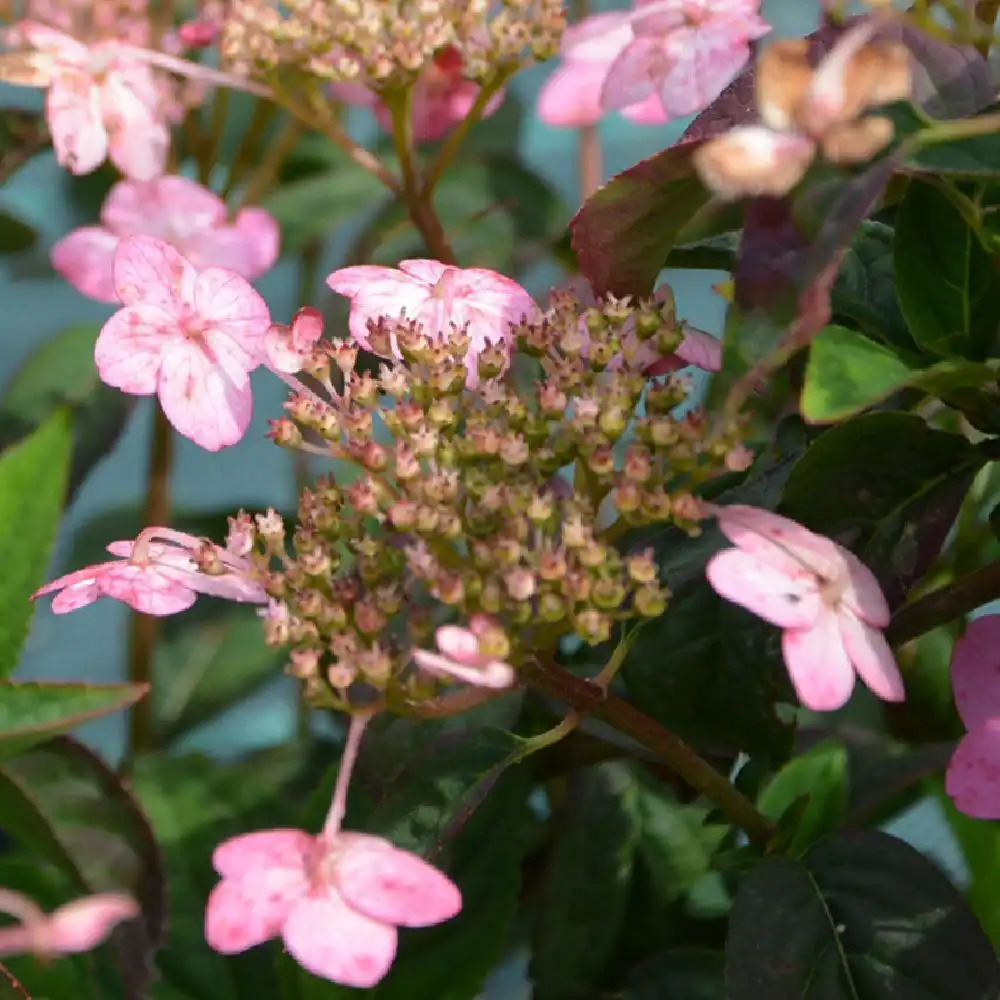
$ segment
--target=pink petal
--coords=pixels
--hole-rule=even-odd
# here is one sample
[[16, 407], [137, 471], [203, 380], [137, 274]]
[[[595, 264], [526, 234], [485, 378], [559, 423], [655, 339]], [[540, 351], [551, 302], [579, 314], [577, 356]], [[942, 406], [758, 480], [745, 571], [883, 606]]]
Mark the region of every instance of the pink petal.
[[715, 372], [721, 370], [722, 364], [722, 346], [720, 341], [709, 334], [688, 325], [683, 324], [683, 339], [676, 351], [676, 355], [682, 360], [688, 364], [694, 365], [706, 371]]
[[860, 620], [847, 609], [843, 609], [839, 617], [841, 636], [849, 658], [862, 681], [881, 699], [892, 702], [905, 700], [905, 688], [892, 651], [882, 631]]
[[226, 206], [217, 195], [193, 181], [180, 176], [166, 175], [147, 182], [125, 180], [115, 185], [105, 201], [101, 215], [104, 225], [122, 236], [144, 234], [158, 237], [170, 242], [178, 236], [224, 225], [226, 218]]
[[875, 576], [855, 554], [845, 549], [841, 549], [841, 555], [847, 565], [849, 576], [848, 586], [841, 600], [858, 617], [869, 624], [883, 629], [890, 623], [891, 613], [885, 597]]
[[600, 102], [601, 92], [607, 72], [607, 66], [602, 62], [567, 62], [560, 66], [548, 77], [539, 94], [537, 111], [540, 119], [547, 124], [557, 127], [574, 128], [597, 124], [604, 116], [605, 112]]
[[47, 951], [57, 954], [77, 953], [89, 951], [103, 941], [117, 925], [140, 915], [139, 907], [133, 899], [122, 894], [108, 893], [95, 895], [74, 901], [59, 908], [51, 914], [46, 931]]
[[429, 286], [435, 285], [446, 272], [460, 270], [432, 259], [407, 259], [399, 262], [398, 269], [408, 275]]
[[96, 169], [107, 158], [109, 141], [101, 116], [98, 95], [91, 79], [82, 73], [67, 71], [57, 75], [48, 91], [46, 102], [46, 115], [57, 159], [60, 165], [75, 174], [87, 174]]
[[644, 101], [657, 93], [657, 68], [662, 58], [662, 44], [658, 38], [634, 38], [621, 52], [608, 69], [601, 95], [601, 105], [608, 110], [615, 110], [635, 105]]
[[849, 699], [853, 689], [855, 675], [839, 632], [837, 615], [824, 608], [815, 624], [809, 629], [787, 629], [782, 636], [783, 655], [792, 682], [802, 704], [815, 711], [831, 711], [842, 707]]
[[94, 579], [66, 585], [64, 589], [53, 598], [51, 609], [54, 614], [66, 614], [92, 604], [104, 596], [100, 586]]
[[230, 350], [243, 359], [240, 363], [248, 373], [260, 364], [264, 338], [270, 325], [270, 315], [266, 302], [246, 279], [235, 273], [221, 268], [211, 268], [199, 274], [194, 295], [194, 306], [201, 320], [215, 332], [222, 334], [231, 341]]
[[174, 318], [158, 306], [139, 304], [120, 309], [104, 324], [95, 346], [95, 361], [102, 381], [131, 394], [148, 395], [156, 391], [158, 375], [163, 355], [169, 344], [179, 339]]
[[654, 125], [665, 124], [671, 120], [671, 116], [665, 111], [659, 94], [654, 93], [639, 103], [620, 108], [619, 112], [625, 119], [635, 124], [648, 125]]
[[117, 295], [125, 305], [155, 305], [173, 317], [178, 317], [184, 303], [190, 302], [193, 296], [197, 273], [194, 267], [170, 244], [160, 239], [144, 235], [135, 235], [122, 240], [114, 255], [114, 281]]
[[706, 575], [711, 586], [724, 598], [743, 607], [767, 621], [782, 628], [804, 628], [812, 626], [820, 613], [821, 600], [815, 579], [811, 574], [776, 567], [761, 560], [754, 555], [737, 549], [728, 549], [713, 555], [706, 567]]
[[264, 868], [246, 873], [238, 878], [224, 878], [210, 893], [205, 912], [205, 938], [210, 947], [223, 954], [239, 953], [280, 935], [291, 911], [306, 895], [310, 886], [302, 871]]
[[113, 279], [113, 257], [120, 238], [108, 230], [97, 226], [89, 226], [73, 230], [54, 245], [51, 252], [52, 267], [83, 294], [99, 301], [113, 303], [118, 301]]
[[500, 689], [509, 687], [513, 684], [515, 677], [514, 669], [502, 661], [487, 661], [479, 665], [469, 666], [445, 656], [424, 650], [416, 649], [412, 655], [419, 668], [433, 674], [449, 676], [469, 684], [485, 688]]
[[197, 594], [177, 577], [153, 565], [146, 566], [123, 562], [111, 565], [101, 576], [98, 582], [103, 593], [107, 596], [123, 602], [139, 612], [155, 616], [166, 616], [186, 610], [195, 603]]
[[386, 318], [395, 320], [405, 313], [408, 318], [416, 319], [431, 293], [427, 284], [395, 269], [366, 265], [360, 265], [336, 270], [327, 279], [328, 286], [335, 292], [352, 299], [349, 322], [349, 330], [354, 340], [365, 349], [369, 349], [367, 323], [369, 319]]
[[283, 936], [288, 951], [297, 962], [313, 974], [340, 984], [357, 988], [370, 988], [380, 981], [390, 968], [396, 953], [397, 935], [395, 927], [374, 920], [353, 909], [333, 890], [323, 895], [303, 899], [296, 904], [284, 925]]
[[[239, 234], [245, 245], [252, 248], [253, 266], [250, 273], [239, 271], [250, 280], [268, 271], [277, 260], [280, 250], [280, 228], [275, 218], [268, 212], [259, 208], [250, 207], [239, 210], [234, 221], [234, 229]], [[219, 266], [231, 266], [219, 261]]]
[[438, 628], [435, 633], [435, 640], [439, 650], [446, 656], [451, 659], [470, 666], [479, 666], [486, 662], [488, 658], [482, 656], [479, 652], [479, 643], [477, 637], [469, 629], [454, 625], [446, 625]]
[[335, 872], [336, 884], [348, 905], [369, 917], [384, 923], [410, 927], [432, 926], [452, 918], [462, 909], [461, 891], [447, 876], [415, 854], [397, 848], [379, 838], [354, 835], [337, 861]]
[[177, 431], [208, 451], [215, 451], [238, 442], [244, 434], [252, 418], [252, 393], [248, 382], [241, 386], [234, 383], [220, 366], [214, 363], [196, 343], [176, 342], [164, 353], [158, 379], [158, 395], [165, 415]]
[[949, 763], [945, 779], [945, 790], [960, 811], [975, 818], [986, 819], [1000, 819], [1000, 723], [992, 721], [973, 728], [959, 744]]
[[951, 667], [951, 677], [956, 707], [967, 728], [972, 729], [1000, 717], [1000, 615], [987, 615], [975, 619], [968, 624], [964, 633], [955, 646]]
[[232, 838], [219, 845], [213, 854], [212, 863], [219, 875], [228, 878], [238, 878], [248, 873], [265, 868], [305, 869], [306, 860], [316, 848], [316, 838], [303, 831], [295, 829], [275, 829], [257, 831]]
[[157, 90], [147, 66], [129, 66], [108, 73], [100, 90], [102, 114], [110, 136], [110, 158], [125, 176], [141, 181], [151, 180], [162, 174], [165, 168], [170, 135], [166, 122], [156, 113]]
[[565, 30], [561, 41], [560, 56], [568, 62], [584, 61], [602, 63], [606, 69], [632, 38], [629, 14], [622, 11], [616, 11], [590, 15]]

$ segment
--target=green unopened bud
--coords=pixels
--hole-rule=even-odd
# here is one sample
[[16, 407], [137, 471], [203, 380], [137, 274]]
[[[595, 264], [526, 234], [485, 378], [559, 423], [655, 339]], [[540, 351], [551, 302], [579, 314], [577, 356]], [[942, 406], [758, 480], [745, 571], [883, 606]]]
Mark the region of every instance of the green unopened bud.
[[556, 593], [543, 593], [540, 597], [538, 603], [538, 613], [541, 620], [547, 623], [554, 623], [563, 620], [566, 616], [568, 608], [566, 601]]
[[668, 600], [668, 593], [655, 586], [645, 586], [636, 591], [634, 599], [634, 605], [637, 612], [646, 617], [658, 617], [665, 612]]
[[606, 611], [613, 611], [618, 609], [625, 600], [627, 593], [626, 588], [619, 579], [609, 578], [595, 580], [592, 585], [591, 600], [598, 609]]
[[575, 630], [585, 642], [591, 645], [596, 645], [609, 640], [611, 635], [612, 622], [611, 617], [595, 609], [590, 608], [579, 612], [574, 617], [574, 626]]

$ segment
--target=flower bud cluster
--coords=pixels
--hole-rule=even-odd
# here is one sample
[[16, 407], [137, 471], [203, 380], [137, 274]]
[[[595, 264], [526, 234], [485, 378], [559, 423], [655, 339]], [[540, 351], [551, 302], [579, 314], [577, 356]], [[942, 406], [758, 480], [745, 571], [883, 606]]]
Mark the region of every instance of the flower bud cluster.
[[552, 648], [562, 635], [575, 633], [592, 645], [608, 640], [617, 622], [661, 615], [668, 599], [650, 552], [621, 554], [611, 540], [626, 527], [671, 522], [694, 534], [706, 513], [692, 490], [725, 470], [740, 447], [735, 427], [709, 441], [705, 417], [697, 411], [676, 414], [690, 389], [684, 378], [647, 379], [622, 347], [638, 338], [669, 354], [682, 338], [670, 304], [608, 300], [586, 309], [570, 296], [558, 294], [546, 314], [514, 330], [519, 353], [502, 381], [497, 376], [508, 367], [506, 353], [487, 349], [479, 357], [481, 384], [477, 390], [466, 389], [467, 334], [457, 329], [448, 343], [434, 343], [416, 326], [381, 320], [368, 326], [373, 351], [404, 360], [382, 365], [377, 375], [355, 370], [358, 349], [344, 341], [321, 342], [303, 371], [322, 392], [302, 391], [290, 399], [272, 434], [278, 443], [322, 452], [345, 464], [302, 494], [289, 557], [281, 523], [258, 524], [258, 544], [283, 563], [270, 579], [269, 640], [295, 646], [291, 668], [325, 704], [345, 706], [357, 681], [376, 691], [390, 707], [432, 696], [442, 682], [420, 674], [412, 667], [412, 649], [427, 645], [440, 622], [485, 614], [497, 627], [479, 640], [483, 655], [516, 664], [527, 649]]
[[268, 0], [234, 0], [223, 30], [221, 49], [227, 68], [242, 75], [262, 77], [270, 82], [294, 79], [296, 75], [332, 82], [359, 82], [381, 92], [412, 83], [440, 50], [451, 47], [460, 55], [468, 76], [482, 83], [493, 77], [497, 70], [525, 58], [546, 59], [556, 52], [566, 22], [562, 0], [501, 0], [500, 4], [477, 0], [285, 0], [279, 5]]

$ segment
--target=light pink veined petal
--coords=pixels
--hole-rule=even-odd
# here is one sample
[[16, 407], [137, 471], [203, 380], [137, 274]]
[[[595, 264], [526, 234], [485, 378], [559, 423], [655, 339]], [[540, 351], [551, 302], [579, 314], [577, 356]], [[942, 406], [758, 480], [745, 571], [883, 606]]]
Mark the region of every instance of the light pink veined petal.
[[184, 241], [184, 252], [196, 266], [204, 268], [220, 268], [232, 271], [249, 281], [259, 277], [272, 267], [277, 258], [280, 235], [276, 222], [270, 214], [260, 209], [244, 209], [239, 214], [234, 224], [202, 228], [189, 234]]
[[203, 336], [203, 350], [207, 358], [222, 371], [233, 385], [241, 389], [249, 385], [249, 371], [257, 367], [262, 362], [258, 348], [252, 353], [233, 338], [216, 329], [208, 329]]
[[479, 652], [479, 643], [477, 637], [469, 629], [454, 625], [445, 625], [438, 628], [435, 633], [435, 642], [441, 653], [454, 660], [472, 666], [478, 666], [488, 661], [488, 657], [483, 657]]
[[783, 632], [782, 641], [783, 656], [794, 687], [802, 704], [815, 711], [831, 711], [842, 707], [849, 699], [854, 686], [855, 673], [847, 654], [838, 626], [838, 619], [835, 613], [823, 607], [814, 625], [806, 629], [788, 629]]
[[88, 59], [89, 53], [87, 47], [77, 40], [66, 34], [38, 21], [23, 20], [16, 23], [15, 28], [21, 42], [45, 53], [57, 56], [65, 62], [84, 65]]
[[212, 863], [218, 874], [226, 878], [237, 878], [260, 869], [269, 868], [284, 868], [305, 871], [306, 861], [316, 848], [316, 838], [302, 830], [288, 828], [262, 830], [240, 835], [221, 843], [215, 850], [212, 857]]
[[236, 572], [229, 572], [221, 575], [198, 573], [192, 573], [187, 582], [190, 587], [200, 594], [241, 603], [266, 604], [268, 599], [266, 591], [261, 583]]
[[600, 102], [601, 92], [607, 72], [607, 65], [598, 62], [580, 61], [565, 63], [557, 67], [546, 80], [539, 94], [537, 110], [539, 118], [548, 125], [566, 128], [575, 128], [597, 124], [606, 114]]
[[408, 275], [429, 286], [436, 284], [447, 270], [460, 270], [432, 259], [418, 259], [408, 259], [400, 261], [398, 267], [404, 274]]
[[462, 893], [450, 878], [415, 854], [397, 848], [379, 838], [354, 835], [338, 858], [335, 870], [335, 883], [347, 904], [364, 915], [383, 923], [409, 927], [428, 927], [450, 919], [461, 911]]
[[664, 108], [659, 94], [653, 93], [644, 100], [632, 105], [618, 109], [621, 116], [634, 124], [649, 125], [656, 125], [668, 123], [672, 119]]
[[45, 936], [48, 951], [54, 954], [65, 954], [86, 952], [100, 944], [117, 925], [140, 915], [139, 907], [133, 899], [123, 894], [105, 893], [76, 900], [55, 910], [48, 919]]
[[133, 305], [119, 310], [104, 324], [95, 346], [95, 360], [101, 379], [107, 384], [134, 395], [147, 395], [156, 392], [158, 376], [164, 352], [171, 343], [179, 337], [173, 318], [157, 306]]
[[251, 207], [239, 210], [232, 226], [247, 246], [252, 247], [252, 273], [239, 272], [251, 280], [267, 272], [275, 263], [280, 253], [280, 228], [275, 218], [263, 209]]
[[685, 323], [682, 328], [683, 339], [676, 351], [676, 356], [688, 364], [694, 365], [706, 371], [713, 372], [721, 370], [722, 364], [722, 345], [718, 339]]
[[1000, 719], [1000, 614], [980, 616], [969, 623], [963, 635], [956, 643], [951, 664], [951, 680], [957, 709], [967, 728], [972, 729], [994, 719]]
[[294, 374], [301, 370], [307, 358], [306, 352], [296, 349], [292, 341], [290, 329], [283, 324], [272, 324], [264, 338], [263, 349], [267, 365], [276, 372], [288, 374]]
[[164, 172], [170, 136], [166, 121], [158, 110], [159, 95], [149, 67], [130, 63], [120, 65], [108, 72], [100, 89], [101, 112], [110, 137], [110, 157], [126, 177], [141, 181], [153, 180]]
[[102, 302], [114, 303], [118, 301], [113, 278], [113, 257], [120, 238], [107, 229], [97, 226], [89, 226], [74, 230], [58, 241], [52, 248], [51, 261], [53, 268], [81, 293]]
[[590, 15], [566, 29], [561, 40], [560, 55], [566, 62], [594, 62], [603, 64], [606, 69], [632, 38], [629, 13], [622, 11], [615, 11]]
[[263, 341], [271, 322], [270, 315], [266, 302], [247, 280], [235, 272], [219, 268], [210, 268], [199, 275], [195, 290], [194, 304], [200, 318], [218, 332], [231, 339], [244, 355], [247, 372], [259, 364]]
[[382, 317], [397, 319], [405, 313], [407, 318], [416, 319], [430, 294], [430, 288], [427, 283], [395, 269], [376, 266], [360, 265], [341, 269], [332, 273], [327, 280], [328, 286], [335, 292], [352, 299], [349, 322], [350, 333], [356, 342], [367, 349], [368, 345], [367, 320]]
[[420, 668], [431, 674], [449, 676], [465, 683], [484, 688], [499, 689], [510, 687], [514, 683], [515, 675], [512, 667], [500, 660], [488, 661], [478, 665], [470, 665], [459, 662], [448, 657], [425, 650], [415, 649], [412, 654], [414, 660]]
[[960, 811], [972, 817], [982, 819], [1000, 819], [1000, 721], [990, 721], [972, 728], [968, 735], [961, 740], [949, 763], [945, 778], [945, 790]]
[[878, 628], [885, 628], [890, 622], [891, 614], [887, 601], [875, 576], [861, 560], [849, 550], [841, 549], [841, 555], [848, 567], [849, 581], [841, 600], [860, 619]]
[[661, 41], [658, 37], [646, 38], [633, 38], [609, 67], [601, 93], [601, 105], [607, 110], [616, 110], [638, 104], [658, 93], [659, 66], [663, 58]]
[[332, 891], [303, 899], [295, 904], [283, 927], [283, 938], [288, 951], [297, 962], [315, 975], [343, 985], [364, 989], [372, 987], [383, 978], [391, 966], [396, 953], [397, 935], [396, 928], [372, 919], [350, 907], [337, 892]]
[[860, 620], [847, 609], [842, 608], [839, 617], [841, 634], [848, 656], [861, 680], [881, 699], [892, 702], [905, 700], [905, 687], [892, 651], [882, 631]]
[[155, 616], [165, 616], [178, 613], [191, 607], [196, 601], [196, 593], [175, 574], [153, 565], [146, 566], [123, 562], [110, 566], [99, 578], [98, 583], [103, 594], [126, 604], [139, 612]]
[[125, 176], [143, 180], [155, 178], [165, 167], [167, 152], [169, 148], [169, 129], [164, 121], [150, 117], [132, 119], [110, 130], [109, 155], [111, 160]]
[[114, 563], [109, 562], [87, 566], [58, 578], [39, 588], [32, 596], [34, 600], [54, 592], [58, 592], [52, 603], [52, 611], [57, 614], [64, 614], [93, 603], [103, 595], [97, 579]]
[[305, 896], [309, 889], [309, 883], [303, 872], [284, 868], [264, 868], [248, 872], [237, 878], [224, 878], [210, 893], [205, 912], [205, 938], [210, 947], [223, 954], [237, 954], [280, 935], [292, 910]]
[[105, 226], [121, 236], [144, 234], [158, 237], [169, 242], [178, 235], [222, 224], [225, 220], [225, 204], [211, 191], [184, 177], [166, 175], [147, 182], [123, 180], [112, 188], [102, 208], [101, 217]]
[[164, 354], [160, 368], [157, 392], [165, 415], [177, 431], [209, 452], [237, 443], [243, 436], [252, 418], [252, 394], [249, 382], [239, 387], [231, 381], [220, 366], [212, 361], [201, 347], [192, 342], [175, 342]]
[[118, 540], [108, 544], [105, 549], [111, 553], [122, 558], [130, 558], [134, 549], [135, 542], [132, 540]]
[[192, 300], [197, 274], [195, 269], [178, 250], [162, 239], [144, 235], [135, 235], [122, 240], [116, 249], [114, 261], [114, 279], [116, 292], [123, 303], [130, 306], [139, 304], [156, 306], [171, 316], [179, 317], [184, 305]]
[[710, 584], [720, 596], [743, 607], [772, 624], [784, 628], [813, 626], [820, 614], [821, 602], [815, 579], [810, 575], [800, 572], [786, 572], [738, 549], [728, 549], [713, 555], [706, 567], [706, 575]]
[[60, 165], [72, 173], [81, 175], [91, 173], [107, 158], [109, 146], [108, 134], [103, 123], [97, 90], [89, 76], [75, 71], [67, 71], [57, 74], [48, 90], [46, 101], [46, 115], [57, 159]]

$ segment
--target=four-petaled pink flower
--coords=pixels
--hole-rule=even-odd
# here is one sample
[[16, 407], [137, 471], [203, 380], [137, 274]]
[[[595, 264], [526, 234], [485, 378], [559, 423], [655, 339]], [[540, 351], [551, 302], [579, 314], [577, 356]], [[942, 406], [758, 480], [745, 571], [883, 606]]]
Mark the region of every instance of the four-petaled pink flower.
[[6, 54], [0, 61], [0, 78], [12, 83], [47, 88], [46, 115], [58, 162], [74, 174], [89, 174], [108, 158], [127, 176], [139, 180], [150, 180], [163, 172], [170, 139], [163, 92], [151, 68], [112, 40], [87, 46], [65, 34], [36, 22], [22, 21], [8, 31], [7, 41], [30, 47], [30, 51]]
[[609, 109], [627, 108], [658, 94], [665, 113], [672, 118], [693, 114], [707, 107], [735, 77], [750, 58], [750, 42], [768, 33], [771, 27], [758, 14], [760, 0], [653, 0], [640, 4], [624, 17], [633, 34], [608, 70], [602, 93], [602, 104]]
[[146, 182], [124, 180], [112, 188], [101, 210], [101, 226], [89, 226], [74, 230], [55, 244], [51, 256], [53, 267], [82, 293], [103, 302], [118, 302], [113, 275], [114, 252], [122, 238], [142, 234], [162, 239], [178, 249], [196, 268], [225, 267], [252, 281], [271, 268], [278, 256], [280, 233], [276, 220], [267, 212], [258, 208], [243, 208], [229, 224], [225, 203], [210, 190], [184, 177], [169, 175]]
[[398, 269], [371, 265], [352, 266], [335, 271], [326, 279], [330, 289], [351, 299], [349, 327], [353, 339], [366, 350], [371, 350], [368, 335], [368, 322], [383, 318], [417, 323], [432, 342], [445, 343], [454, 331], [465, 331], [470, 339], [466, 360], [468, 388], [475, 388], [479, 382], [478, 357], [489, 346], [497, 346], [509, 353], [512, 343], [512, 327], [536, 313], [536, 306], [529, 293], [513, 280], [491, 270], [478, 268], [464, 269], [425, 259], [401, 261]]
[[230, 270], [215, 267], [200, 271], [168, 243], [149, 236], [134, 236], [123, 239], [114, 253], [114, 288], [124, 306], [106, 322], [96, 343], [95, 358], [102, 381], [135, 395], [158, 395], [166, 418], [182, 434], [210, 452], [240, 441], [252, 416], [252, 397], [249, 374], [263, 362], [263, 341], [271, 322], [266, 302], [243, 277]]
[[794, 686], [803, 705], [818, 711], [834, 710], [845, 704], [853, 690], [855, 671], [878, 697], [888, 701], [904, 700], [903, 683], [890, 648], [881, 630], [890, 622], [890, 611], [875, 577], [852, 552], [788, 519], [762, 509], [739, 505], [714, 508], [720, 528], [736, 548], [721, 551], [710, 559], [706, 571], [709, 582], [720, 595], [783, 629], [782, 643], [784, 658]]
[[0, 889], [0, 910], [16, 917], [20, 921], [17, 925], [0, 928], [0, 956], [4, 957], [23, 953], [32, 953], [43, 959], [61, 955], [86, 952], [100, 944], [119, 923], [139, 917], [139, 907], [133, 899], [125, 895], [113, 893], [97, 894], [79, 899], [58, 908], [50, 914], [46, 914], [30, 899], [12, 890]]
[[317, 309], [310, 307], [302, 307], [296, 314], [290, 326], [276, 323], [271, 325], [265, 337], [264, 348], [268, 364], [274, 371], [290, 375], [300, 371], [323, 334], [324, 326], [323, 316]]
[[953, 754], [946, 773], [945, 788], [959, 810], [975, 818], [1000, 819], [1000, 614], [979, 617], [969, 623], [964, 634], [956, 643], [951, 666], [951, 677], [956, 707], [968, 731]]
[[413, 650], [413, 658], [419, 668], [431, 674], [448, 676], [475, 686], [500, 689], [512, 686], [516, 675], [512, 667], [502, 660], [483, 653], [476, 627], [477, 623], [473, 620], [468, 628], [452, 625], [440, 626], [435, 633], [435, 641], [438, 649], [437, 653], [420, 649]]
[[89, 566], [66, 575], [42, 587], [33, 595], [33, 599], [58, 591], [52, 603], [53, 613], [64, 614], [88, 605], [104, 597], [120, 600], [139, 612], [160, 616], [178, 613], [192, 606], [200, 593], [234, 601], [263, 604], [268, 600], [263, 586], [253, 575], [245, 551], [238, 547], [240, 540], [237, 535], [225, 549], [191, 535], [167, 528], [151, 527], [142, 531], [135, 541], [125, 540], [113, 542], [106, 547], [118, 559]]
[[387, 973], [396, 953], [398, 927], [426, 927], [446, 921], [461, 911], [461, 892], [449, 878], [417, 856], [375, 836], [349, 832], [337, 832], [312, 836], [300, 829], [267, 830], [236, 837], [218, 846], [212, 861], [222, 880], [208, 897], [205, 931], [209, 946], [224, 954], [239, 953], [279, 935], [294, 959], [313, 974], [350, 987], [365, 988], [375, 985]]

